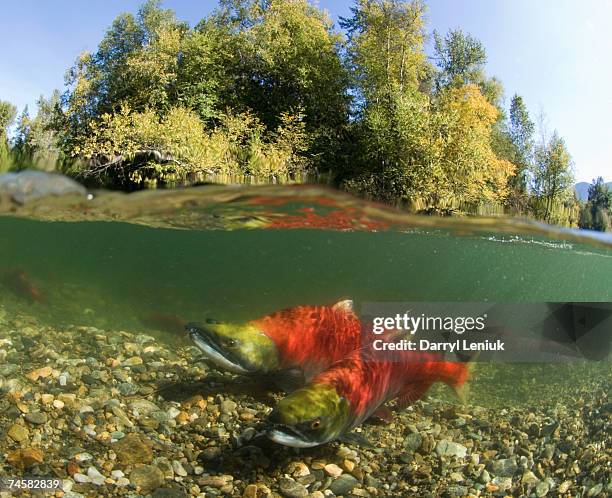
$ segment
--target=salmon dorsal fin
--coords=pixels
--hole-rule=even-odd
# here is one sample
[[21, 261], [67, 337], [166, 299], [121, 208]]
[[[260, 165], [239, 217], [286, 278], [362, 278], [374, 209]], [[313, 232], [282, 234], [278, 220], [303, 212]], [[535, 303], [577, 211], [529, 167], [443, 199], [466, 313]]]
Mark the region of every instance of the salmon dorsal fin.
[[332, 309], [339, 311], [343, 311], [347, 313], [355, 314], [354, 308], [354, 304], [353, 300], [349, 299], [344, 299], [346, 300], [341, 300], [332, 305]]

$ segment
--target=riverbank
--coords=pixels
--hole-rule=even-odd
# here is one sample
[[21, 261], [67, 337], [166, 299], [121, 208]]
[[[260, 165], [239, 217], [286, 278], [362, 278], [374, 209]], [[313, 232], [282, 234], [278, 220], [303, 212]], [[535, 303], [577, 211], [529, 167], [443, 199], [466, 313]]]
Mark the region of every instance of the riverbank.
[[609, 439], [612, 409], [606, 393], [610, 377], [585, 379], [583, 385], [558, 386], [559, 396], [528, 406], [482, 407], [457, 405], [433, 396], [398, 414], [391, 424], [373, 423], [363, 425], [363, 435], [372, 442], [373, 448], [357, 448], [340, 442], [302, 451], [278, 446], [255, 435], [280, 394], [245, 378], [223, 374], [194, 359], [198, 353], [186, 340], [171, 347], [148, 335], [78, 326], [57, 329], [42, 324], [26, 314], [10, 316], [0, 308], [0, 434], [1, 474], [61, 477], [65, 497], [122, 496], [182, 497], [189, 496], [281, 496], [285, 497], [360, 496], [577, 496], [602, 497], [612, 492]]

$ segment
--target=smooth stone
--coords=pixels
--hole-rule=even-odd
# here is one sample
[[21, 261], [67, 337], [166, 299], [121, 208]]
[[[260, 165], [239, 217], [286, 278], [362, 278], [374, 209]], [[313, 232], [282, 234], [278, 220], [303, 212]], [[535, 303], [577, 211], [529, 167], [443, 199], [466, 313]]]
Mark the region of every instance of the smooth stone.
[[542, 481], [537, 485], [535, 490], [536, 492], [536, 497], [541, 498], [547, 495], [550, 488], [548, 482]]
[[30, 423], [37, 425], [41, 425], [46, 423], [48, 419], [47, 415], [44, 413], [38, 411], [36, 412], [32, 412], [28, 413], [25, 415], [25, 419]]
[[414, 452], [419, 449], [422, 443], [423, 439], [421, 435], [417, 432], [418, 433], [412, 433], [408, 435], [404, 438], [404, 442], [403, 444], [405, 449], [411, 452]]
[[160, 423], [169, 422], [170, 418], [167, 412], [159, 410], [155, 411], [153, 411], [149, 413], [149, 417], [156, 421]]
[[599, 495], [603, 490], [603, 485], [604, 484], [600, 483], [590, 488], [587, 494], [588, 497], [595, 497]]
[[499, 487], [500, 491], [506, 491], [512, 488], [512, 479], [509, 477], [497, 477], [492, 480], [492, 483], [498, 487]]
[[125, 464], [150, 463], [153, 458], [153, 452], [151, 448], [151, 444], [149, 440], [135, 433], [131, 433], [111, 445], [111, 447], [115, 452], [119, 461]]
[[534, 473], [530, 471], [525, 471], [521, 479], [521, 483], [524, 484], [534, 484], [538, 482], [539, 482], [539, 480], [535, 475]]
[[94, 467], [92, 466], [87, 469], [87, 475], [90, 477], [92, 484], [100, 486], [105, 484], [105, 477]]
[[142, 357], [134, 356], [127, 359], [121, 363], [121, 366], [126, 366], [130, 367], [131, 366], [142, 365], [143, 363]]
[[119, 383], [118, 389], [121, 394], [125, 396], [130, 396], [136, 394], [138, 391], [138, 386], [128, 382], [124, 382], [120, 384]]
[[449, 486], [448, 486], [444, 493], [444, 496], [449, 498], [462, 497], [467, 495], [468, 493], [468, 488], [467, 486], [455, 485], [451, 485]]
[[439, 456], [454, 456], [460, 458], [465, 457], [467, 452], [467, 448], [461, 444], [446, 440], [442, 440], [437, 443], [435, 450]]
[[180, 461], [176, 460], [172, 461], [172, 467], [175, 474], [179, 476], [183, 477], [187, 476], [187, 472]]
[[130, 473], [129, 480], [132, 485], [141, 488], [141, 492], [147, 493], [161, 486], [164, 482], [164, 475], [155, 465], [139, 465]]
[[349, 474], [343, 474], [334, 480], [328, 488], [336, 495], [346, 495], [358, 485], [359, 485], [359, 481], [356, 478]]
[[518, 467], [516, 461], [512, 458], [505, 459], [495, 460], [490, 463], [490, 468], [494, 475], [502, 477], [512, 477], [518, 471]]
[[285, 478], [281, 478], [279, 482], [279, 487], [282, 495], [287, 498], [303, 498], [308, 495], [308, 491], [306, 487], [292, 479]]
[[90, 453], [84, 452], [83, 452], [75, 455], [74, 457], [77, 462], [83, 462], [88, 461], [93, 459], [93, 457]]
[[17, 442], [21, 442], [26, 440], [29, 436], [29, 432], [28, 428], [18, 424], [13, 424], [9, 429], [7, 434], [12, 439]]
[[224, 400], [221, 404], [221, 412], [226, 414], [230, 414], [234, 411], [235, 411], [237, 407], [237, 403], [233, 401], [229, 400]]
[[158, 457], [154, 459], [152, 463], [158, 467], [162, 472], [166, 478], [174, 478], [174, 470], [172, 464], [168, 458], [164, 457]]
[[338, 465], [334, 464], [326, 464], [324, 468], [325, 472], [331, 477], [337, 477], [341, 475], [343, 471]]
[[131, 411], [135, 411], [142, 416], [146, 416], [150, 413], [156, 411], [160, 411], [160, 409], [157, 405], [150, 401], [145, 399], [138, 399], [130, 402], [128, 406]]
[[233, 481], [233, 476], [229, 475], [221, 475], [217, 476], [209, 476], [201, 477], [197, 482], [202, 486], [210, 486], [214, 488], [221, 488], [227, 485]]
[[75, 473], [73, 476], [74, 481], [78, 483], [87, 483], [91, 482], [91, 478], [87, 475], [80, 473]]

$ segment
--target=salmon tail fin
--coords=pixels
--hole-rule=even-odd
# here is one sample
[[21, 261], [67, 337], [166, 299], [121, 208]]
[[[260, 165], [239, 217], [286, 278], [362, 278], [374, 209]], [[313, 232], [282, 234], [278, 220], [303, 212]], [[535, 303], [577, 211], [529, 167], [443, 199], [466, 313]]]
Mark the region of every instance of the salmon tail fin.
[[469, 384], [465, 383], [457, 386], [453, 386], [453, 389], [456, 395], [462, 404], [466, 405], [468, 400], [469, 394]]
[[455, 393], [462, 404], [466, 404], [469, 396], [469, 382], [473, 368], [474, 363], [455, 363], [454, 366], [455, 371], [451, 381], [448, 383]]

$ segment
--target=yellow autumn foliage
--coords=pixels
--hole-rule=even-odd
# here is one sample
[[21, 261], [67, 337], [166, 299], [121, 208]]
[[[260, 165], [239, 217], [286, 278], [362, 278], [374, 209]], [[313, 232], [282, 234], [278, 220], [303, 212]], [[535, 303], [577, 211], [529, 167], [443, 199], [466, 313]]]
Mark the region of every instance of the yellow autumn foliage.
[[431, 120], [434, 129], [429, 132], [431, 136], [437, 137], [431, 151], [435, 156], [431, 162], [435, 168], [431, 193], [441, 197], [448, 194], [465, 202], [490, 201], [503, 201], [508, 193], [508, 181], [515, 168], [513, 164], [496, 156], [491, 146], [492, 127], [497, 119], [498, 110], [488, 102], [476, 85], [467, 85], [457, 88], [450, 88], [442, 92], [437, 103], [437, 108]]
[[138, 164], [128, 173], [133, 184], [150, 184], [158, 181], [171, 182], [184, 179], [190, 172], [211, 175], [273, 177], [289, 175], [299, 169], [305, 159], [300, 154], [306, 150], [308, 143], [301, 114], [283, 114], [281, 124], [274, 134], [266, 133], [265, 128], [257, 118], [248, 113], [224, 115], [221, 123], [215, 128], [207, 129], [196, 113], [183, 107], [173, 107], [161, 118], [152, 110], [133, 113], [125, 103], [116, 114], [103, 114], [100, 120], [92, 123], [89, 133], [81, 138], [73, 151], [73, 155], [108, 165], [121, 158], [122, 162], [132, 162], [134, 157], [145, 152], [158, 152], [163, 160]]

